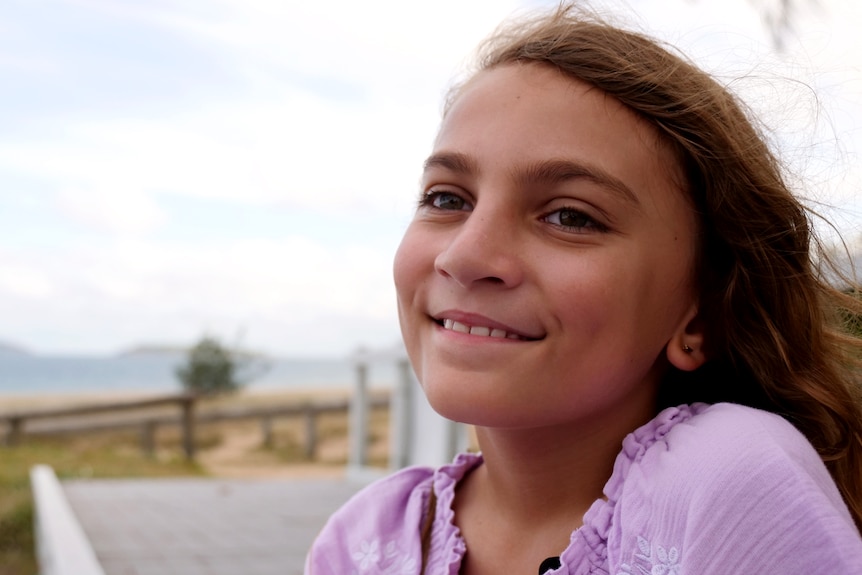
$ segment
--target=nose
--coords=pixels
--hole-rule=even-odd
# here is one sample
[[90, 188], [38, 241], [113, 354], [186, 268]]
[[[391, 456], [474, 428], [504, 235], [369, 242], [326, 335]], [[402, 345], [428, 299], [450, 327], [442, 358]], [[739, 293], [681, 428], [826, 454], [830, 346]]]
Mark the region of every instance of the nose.
[[477, 208], [459, 227], [452, 231], [454, 235], [435, 259], [435, 270], [440, 274], [453, 280], [464, 288], [478, 284], [497, 285], [508, 288], [515, 287], [523, 281], [524, 271], [519, 255], [516, 227], [510, 218], [498, 217], [490, 213], [480, 213]]

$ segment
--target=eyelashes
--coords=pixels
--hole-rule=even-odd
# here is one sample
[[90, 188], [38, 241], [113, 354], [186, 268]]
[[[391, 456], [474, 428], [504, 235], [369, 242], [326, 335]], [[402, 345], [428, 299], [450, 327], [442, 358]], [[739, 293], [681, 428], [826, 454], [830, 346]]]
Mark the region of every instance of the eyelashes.
[[563, 207], [547, 214], [541, 219], [551, 224], [565, 230], [591, 230], [597, 232], [604, 232], [609, 231], [607, 227], [582, 210], [571, 207]]
[[432, 189], [427, 192], [422, 194], [419, 201], [419, 207], [428, 207], [443, 211], [463, 211], [467, 209], [472, 210], [472, 206], [464, 198], [457, 194], [449, 191]]
[[[573, 206], [563, 206], [550, 211], [546, 212], [537, 219], [542, 222], [546, 223], [563, 232], [573, 234], [604, 233], [610, 231], [609, 227], [590, 214], [587, 210]], [[466, 199], [463, 194], [445, 189], [436, 189], [432, 188], [421, 195], [418, 202], [418, 208], [441, 214], [473, 211], [474, 207], [470, 200]]]

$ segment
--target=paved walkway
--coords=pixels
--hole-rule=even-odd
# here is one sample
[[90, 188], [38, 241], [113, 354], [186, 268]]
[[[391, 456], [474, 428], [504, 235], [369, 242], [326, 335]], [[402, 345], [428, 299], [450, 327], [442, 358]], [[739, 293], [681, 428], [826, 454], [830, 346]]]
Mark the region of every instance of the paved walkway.
[[68, 500], [89, 539], [107, 575], [301, 575], [306, 551], [328, 516], [361, 487], [360, 483], [336, 479], [267, 480], [194, 479], [143, 480], [67, 480], [62, 483]]

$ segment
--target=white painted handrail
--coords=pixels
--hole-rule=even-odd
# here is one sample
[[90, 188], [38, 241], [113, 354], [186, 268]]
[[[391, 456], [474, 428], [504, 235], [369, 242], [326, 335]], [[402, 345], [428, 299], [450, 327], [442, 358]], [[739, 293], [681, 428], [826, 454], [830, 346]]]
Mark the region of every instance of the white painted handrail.
[[91, 545], [73, 512], [66, 498], [62, 488], [52, 468], [46, 465], [36, 465], [30, 469], [30, 478], [35, 507], [35, 515], [36, 543], [40, 575], [104, 575], [104, 571], [98, 561]]

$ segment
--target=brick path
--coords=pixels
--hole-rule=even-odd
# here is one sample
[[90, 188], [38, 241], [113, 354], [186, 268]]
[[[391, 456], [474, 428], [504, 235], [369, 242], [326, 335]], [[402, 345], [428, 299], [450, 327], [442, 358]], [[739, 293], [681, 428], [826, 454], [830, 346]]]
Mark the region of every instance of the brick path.
[[360, 483], [336, 479], [267, 480], [191, 479], [143, 480], [65, 480], [63, 486], [67, 498], [89, 539], [107, 575], [301, 575], [306, 551], [328, 516], [361, 487]]

